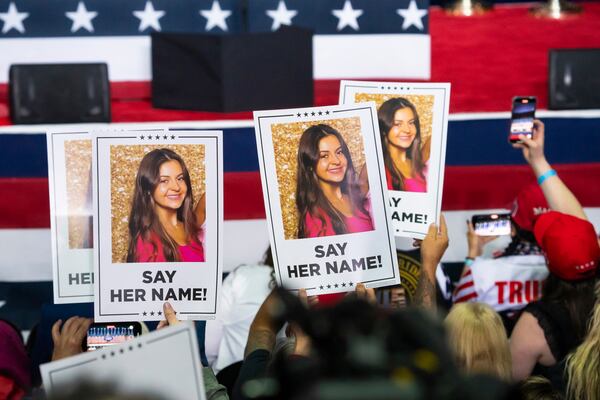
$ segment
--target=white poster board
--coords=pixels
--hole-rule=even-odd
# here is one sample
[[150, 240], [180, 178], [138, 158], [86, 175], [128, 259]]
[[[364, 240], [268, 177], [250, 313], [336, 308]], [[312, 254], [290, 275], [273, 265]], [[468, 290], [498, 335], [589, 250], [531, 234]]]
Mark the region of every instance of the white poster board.
[[128, 342], [81, 354], [46, 364], [40, 366], [44, 389], [50, 394], [60, 391], [62, 387], [71, 388], [82, 382], [90, 382], [118, 389], [118, 393], [129, 393], [133, 394], [150, 393], [162, 398], [177, 399], [196, 399], [201, 400], [206, 398], [196, 333], [193, 323], [182, 323], [175, 326], [166, 328], [135, 338]]
[[92, 144], [90, 135], [86, 132], [47, 132], [48, 175], [49, 179], [53, 279], [54, 304], [92, 302], [94, 277], [93, 273], [92, 184], [91, 172]]
[[342, 80], [340, 88], [340, 104], [348, 104], [374, 101], [377, 106], [381, 142], [385, 167], [386, 181], [390, 196], [391, 213], [395, 235], [420, 239], [424, 238], [431, 223], [439, 223], [442, 199], [450, 92], [450, 83], [414, 83], [347, 81]]
[[99, 131], [93, 133], [94, 241], [95, 303], [95, 321], [100, 322], [141, 320], [161, 320], [163, 303], [167, 301], [186, 319], [214, 319], [217, 311], [222, 269], [223, 179], [222, 158], [222, 132], [173, 129], [157, 129], [142, 128], [118, 131]]
[[254, 117], [260, 168], [272, 252], [278, 284], [292, 291], [304, 288], [311, 295], [351, 291], [362, 281], [368, 288], [394, 285], [400, 282], [395, 248], [388, 207], [387, 191], [384, 186], [385, 178], [382, 160], [378, 157], [379, 137], [374, 103], [338, 106], [254, 112]]

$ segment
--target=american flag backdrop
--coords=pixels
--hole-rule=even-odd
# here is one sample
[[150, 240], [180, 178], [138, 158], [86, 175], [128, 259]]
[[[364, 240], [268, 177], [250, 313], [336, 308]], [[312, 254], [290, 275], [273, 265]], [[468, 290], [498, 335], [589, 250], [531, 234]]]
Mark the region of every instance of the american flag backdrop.
[[428, 30], [428, 0], [255, 0], [247, 2], [240, 0], [15, 0], [0, 0], [0, 82], [7, 82], [9, 64], [41, 62], [108, 62], [111, 81], [147, 81], [151, 79], [149, 34], [154, 31], [218, 34], [233, 34], [246, 32], [273, 31], [284, 25], [302, 26], [314, 30], [314, 78], [394, 77], [428, 79], [430, 72], [430, 42]]
[[[398, 72], [407, 65], [422, 60], [417, 72], [438, 82], [452, 82], [443, 208], [449, 222], [451, 242], [445, 261], [461, 263], [466, 253], [465, 220], [475, 213], [505, 208], [521, 187], [534, 179], [519, 152], [512, 149], [506, 141], [511, 97], [517, 95], [537, 95], [539, 115], [547, 125], [547, 158], [579, 198], [595, 226], [600, 229], [600, 115], [599, 110], [555, 112], [543, 111], [547, 103], [547, 52], [549, 48], [580, 47], [600, 47], [600, 4], [584, 1], [584, 13], [577, 18], [563, 21], [546, 21], [530, 18], [525, 5], [497, 6], [495, 12], [471, 19], [450, 17], [425, 2], [406, 0], [249, 0], [247, 12], [241, 15], [234, 2], [222, 0], [0, 0], [0, 126], [0, 151], [0, 313], [27, 329], [39, 316], [39, 303], [52, 300], [48, 191], [45, 132], [46, 126], [9, 126], [6, 93], [7, 67], [13, 62], [108, 61], [112, 81], [150, 81], [149, 33], [156, 30], [206, 32], [217, 34], [277, 30], [277, 23], [311, 26], [316, 30], [315, 49], [339, 39], [338, 45], [322, 58], [339, 64], [339, 71], [366, 63], [368, 68], [378, 68], [351, 77], [368, 79], [380, 76], [397, 80], [410, 78]], [[112, 115], [115, 122], [175, 121], [169, 125], [191, 126], [183, 121], [195, 121], [194, 126], [224, 130], [225, 270], [229, 270], [240, 263], [258, 261], [268, 242], [251, 113], [222, 114], [152, 109], [149, 98], [118, 97], [113, 89]], [[315, 83], [315, 105], [325, 105], [337, 103], [339, 81], [319, 79]], [[426, 43], [415, 47], [422, 53], [406, 52], [385, 42], [388, 35], [398, 40], [415, 38]], [[358, 35], [369, 42], [367, 58], [360, 52]], [[352, 56], [355, 42], [362, 60], [344, 58]], [[315, 57], [315, 78], [329, 76], [325, 67], [319, 75]], [[322, 7], [316, 12], [307, 3]]]

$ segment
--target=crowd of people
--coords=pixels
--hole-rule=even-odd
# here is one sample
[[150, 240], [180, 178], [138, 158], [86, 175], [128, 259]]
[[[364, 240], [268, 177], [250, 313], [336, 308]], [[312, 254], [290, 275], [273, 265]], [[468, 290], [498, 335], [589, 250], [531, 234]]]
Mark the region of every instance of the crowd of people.
[[[491, 239], [476, 235], [471, 224], [467, 223], [468, 246], [463, 272], [454, 286], [450, 308], [439, 306], [439, 265], [450, 240], [443, 215], [438, 225], [432, 223], [424, 240], [414, 242], [420, 254], [420, 274], [413, 294], [409, 287], [374, 289], [358, 284], [355, 290], [331, 302], [300, 290], [297, 296], [276, 286], [270, 250], [259, 265], [242, 265], [229, 274], [222, 284], [220, 319], [206, 323], [203, 373], [208, 399], [523, 399], [565, 399], [600, 400], [600, 249], [598, 236], [579, 202], [548, 163], [544, 153], [544, 124], [536, 119], [532, 138], [524, 137], [513, 147], [520, 148], [538, 183], [524, 188], [511, 206], [512, 240], [507, 247], [492, 258], [483, 258], [483, 248]], [[29, 369], [28, 351], [18, 329], [5, 320], [0, 325], [0, 400], [43, 395]], [[58, 360], [80, 353], [91, 319], [73, 317], [55, 322], [50, 333], [54, 344], [51, 360]], [[326, 192], [305, 199], [298, 196], [302, 237], [315, 236], [325, 226], [319, 216], [311, 215], [314, 201], [321, 201], [320, 209], [329, 210]], [[121, 399], [151, 397], [122, 395], [108, 388], [73, 383], [73, 393], [55, 398]], [[314, 137], [332, 137], [335, 162], [347, 164], [343, 139], [327, 126], [315, 127]], [[388, 155], [392, 187], [411, 184], [411, 180]], [[411, 152], [414, 185], [424, 180], [422, 156], [415, 150]], [[135, 231], [139, 241], [130, 244], [130, 257], [141, 257], [139, 238], [154, 234], [141, 222]], [[175, 310], [166, 302], [163, 310], [165, 318], [157, 328], [179, 323]], [[351, 220], [339, 218], [330, 222], [335, 232], [353, 231]], [[362, 210], [365, 200], [359, 194], [348, 196], [353, 209]], [[306, 151], [307, 168], [318, 167], [319, 158]], [[391, 291], [392, 301], [381, 302], [383, 290]], [[421, 140], [417, 121], [414, 135]], [[140, 202], [149, 191], [140, 190]], [[391, 108], [389, 113], [397, 113], [400, 108]]]

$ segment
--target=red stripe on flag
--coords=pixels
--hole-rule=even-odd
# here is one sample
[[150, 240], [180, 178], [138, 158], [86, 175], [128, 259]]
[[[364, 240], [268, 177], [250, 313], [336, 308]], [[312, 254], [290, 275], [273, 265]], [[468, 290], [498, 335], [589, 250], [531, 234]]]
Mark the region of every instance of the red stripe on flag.
[[[454, 166], [446, 167], [442, 208], [449, 211], [458, 210], [504, 208], [508, 208], [515, 197], [524, 186], [536, 181], [529, 165], [496, 166], [488, 165], [485, 166]], [[596, 184], [600, 179], [600, 163], [582, 163], [580, 164], [557, 164], [553, 166], [560, 177], [585, 207], [600, 207], [600, 185]]]
[[460, 292], [470, 287], [473, 287], [474, 285], [474, 281], [471, 280], [461, 285], [456, 288], [456, 292]]
[[263, 200], [261, 180], [259, 172], [229, 172], [224, 174], [224, 184], [225, 220], [261, 219], [265, 218], [264, 200]]
[[46, 228], [50, 227], [49, 207], [48, 178], [0, 178], [0, 186], [3, 194], [0, 198], [0, 228]]
[[[0, 178], [0, 185], [3, 189], [4, 196], [0, 196], [0, 229], [23, 228], [46, 228], [50, 226], [48, 183], [48, 178]], [[224, 174], [224, 216], [226, 220], [261, 219], [265, 218], [264, 204], [262, 194], [262, 190], [259, 172], [236, 172]]]
[[454, 303], [457, 303], [466, 302], [477, 297], [477, 295], [474, 291], [473, 293], [466, 295], [455, 300], [454, 299]]
[[[486, 209], [507, 207], [521, 188], [535, 180], [528, 166], [522, 166], [506, 166], [446, 167], [443, 210], [454, 210]], [[49, 228], [49, 211], [48, 182], [46, 178], [0, 178], [0, 184], [5, 195], [0, 197], [0, 228]], [[254, 172], [228, 172], [224, 174], [224, 214], [226, 220], [265, 219], [264, 203], [259, 171]], [[572, 190], [585, 207], [600, 207], [600, 185], [593, 184], [600, 181], [600, 163], [568, 164], [554, 166], [559, 175]]]

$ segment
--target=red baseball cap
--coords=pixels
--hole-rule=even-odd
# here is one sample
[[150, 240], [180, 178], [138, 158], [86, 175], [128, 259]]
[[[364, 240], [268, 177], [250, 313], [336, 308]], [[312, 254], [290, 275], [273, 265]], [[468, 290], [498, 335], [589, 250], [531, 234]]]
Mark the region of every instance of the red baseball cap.
[[511, 210], [511, 216], [513, 221], [522, 229], [528, 231], [533, 231], [534, 224], [537, 217], [542, 214], [551, 210], [538, 184], [531, 184], [522, 189], [513, 202]]
[[600, 248], [594, 227], [590, 222], [573, 216], [553, 211], [549, 211], [538, 217], [534, 229], [535, 236], [546, 256], [548, 268], [553, 274], [566, 281], [577, 281], [593, 277], [597, 272], [600, 259]]

